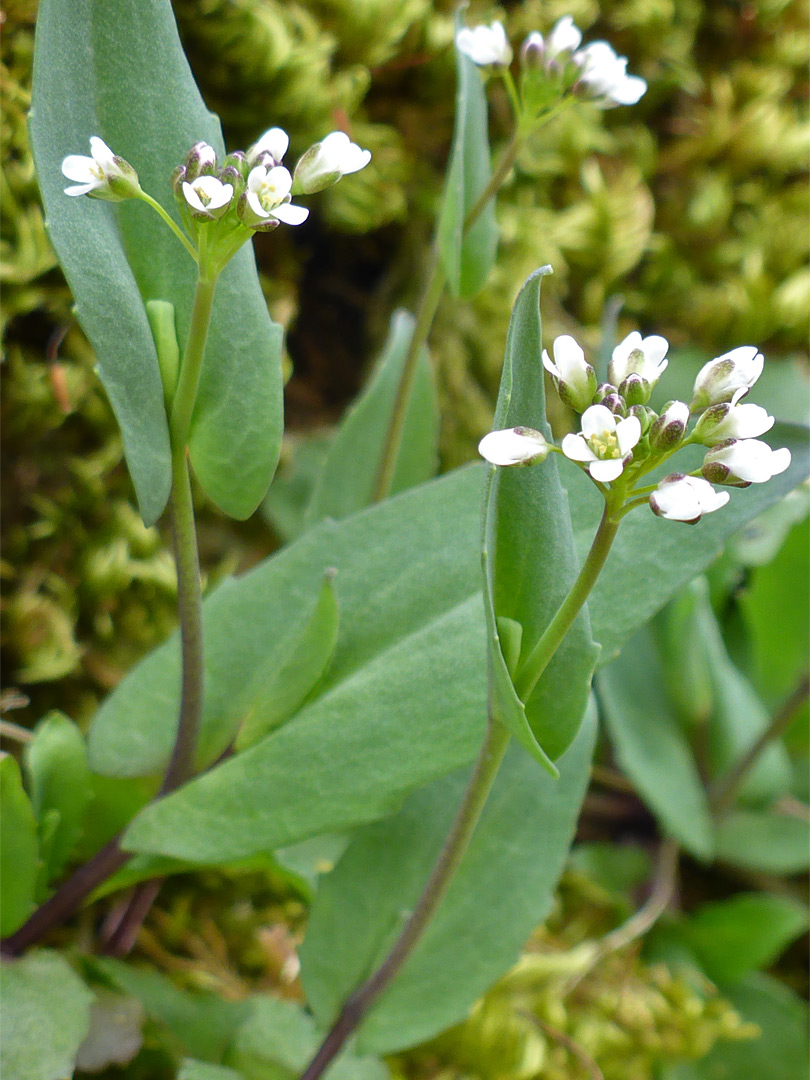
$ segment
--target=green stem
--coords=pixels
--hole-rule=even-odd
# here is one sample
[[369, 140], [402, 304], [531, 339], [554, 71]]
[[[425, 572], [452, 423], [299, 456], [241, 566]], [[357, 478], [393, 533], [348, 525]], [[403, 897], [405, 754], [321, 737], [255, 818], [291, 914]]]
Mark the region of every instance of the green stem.
[[192, 414], [196, 400], [213, 305], [216, 279], [210, 280], [201, 276], [197, 282], [189, 331], [170, 417], [170, 430], [173, 453], [185, 451], [190, 431]]
[[796, 712], [805, 703], [810, 686], [810, 676], [804, 675], [794, 690], [782, 704], [773, 716], [770, 723], [730, 772], [715, 785], [709, 796], [712, 807], [716, 814], [721, 815], [730, 808], [745, 778], [756, 763], [765, 749], [774, 741], [784, 735], [795, 718]]
[[346, 1001], [338, 1017], [309, 1066], [299, 1080], [317, 1080], [340, 1051], [344, 1044], [410, 956], [444, 897], [467, 849], [504, 757], [510, 740], [509, 732], [497, 722], [490, 719], [485, 740], [455, 819], [423, 892], [398, 938], [383, 963]]
[[[383, 448], [372, 498], [373, 502], [382, 501], [390, 494], [404, 431], [409, 404], [418, 368], [418, 358], [428, 338], [444, 289], [446, 278], [436, 240], [431, 253], [428, 275], [417, 312], [414, 328], [405, 358]], [[515, 135], [491, 178], [465, 217], [464, 224], [465, 232], [471, 227], [497, 192], [513, 166], [521, 141], [519, 136]]]
[[168, 794], [192, 775], [202, 713], [204, 686], [204, 665], [202, 615], [202, 600], [197, 539], [188, 462], [185, 445], [174, 450], [172, 461], [173, 480], [170, 504], [178, 587], [178, 609], [181, 636], [182, 674], [180, 717], [172, 755], [159, 794]]
[[612, 518], [607, 503], [604, 513], [590, 550], [570, 591], [529, 656], [520, 666], [516, 674], [515, 687], [521, 701], [527, 701], [553, 656], [573, 624], [576, 617], [586, 601], [605, 563], [620, 523]]
[[169, 227], [196, 263], [198, 262], [198, 253], [187, 237], [167, 212], [161, 204], [145, 192], [141, 191], [139, 198], [157, 212], [162, 219]]

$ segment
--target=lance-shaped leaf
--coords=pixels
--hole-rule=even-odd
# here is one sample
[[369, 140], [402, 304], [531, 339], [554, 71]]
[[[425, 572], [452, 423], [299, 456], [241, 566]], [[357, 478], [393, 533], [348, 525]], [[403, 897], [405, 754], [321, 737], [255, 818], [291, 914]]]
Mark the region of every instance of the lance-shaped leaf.
[[339, 618], [338, 604], [332, 582], [334, 574], [327, 572], [315, 606], [300, 638], [292, 642], [288, 655], [280, 661], [275, 656], [269, 669], [260, 666], [245, 693], [241, 724], [235, 743], [236, 749], [241, 750], [253, 745], [287, 720], [295, 713], [324, 673], [332, 657], [337, 641]]
[[39, 866], [39, 851], [37, 835], [37, 821], [27, 794], [23, 788], [19, 766], [13, 757], [4, 753], [0, 758], [0, 933], [3, 937], [14, 932], [25, 920], [33, 910]]
[[[152, 210], [136, 200], [114, 205], [91, 199], [65, 197], [60, 166], [65, 155], [86, 152], [90, 135], [98, 135], [137, 169], [142, 186], [180, 222], [168, 178], [194, 142], [204, 139], [224, 154], [220, 125], [201, 100], [184, 54], [168, 0], [43, 0], [38, 15], [31, 137], [51, 235], [77, 303], [77, 313], [98, 355], [100, 374], [122, 428], [125, 450], [145, 520], [153, 522], [164, 507], [170, 487], [170, 456], [162, 384], [144, 301], [161, 300], [174, 305], [181, 348], [188, 330], [196, 271], [190, 256]], [[190, 439], [193, 466], [204, 488], [221, 509], [235, 517], [248, 517], [264, 495], [275, 467], [281, 438], [281, 330], [269, 320], [249, 244], [227, 267], [219, 283]]]
[[[446, 895], [420, 943], [359, 1028], [358, 1047], [368, 1052], [387, 1053], [422, 1041], [460, 1020], [489, 985], [515, 962], [528, 935], [548, 912], [557, 880], [565, 861], [588, 779], [596, 727], [594, 711], [584, 723], [574, 743], [559, 762], [560, 776], [556, 782], [516, 742], [510, 746], [466, 853]], [[418, 898], [449, 829], [470, 775], [467, 770], [437, 781], [408, 798], [397, 816], [358, 831], [333, 872], [321, 880], [301, 953], [303, 982], [309, 1004], [323, 1027], [333, 1021], [343, 1001], [382, 962]]]
[[664, 679], [649, 628], [644, 628], [627, 643], [619, 658], [604, 668], [598, 676], [598, 695], [619, 763], [645, 802], [660, 819], [664, 830], [698, 858], [711, 859], [714, 847], [711, 815], [703, 784], [689, 743], [664, 689]]
[[56, 812], [57, 820], [45, 855], [44, 849], [46, 880], [51, 880], [65, 864], [81, 834], [84, 815], [90, 796], [90, 778], [85, 740], [75, 723], [60, 712], [51, 712], [36, 726], [32, 743], [27, 747], [24, 758], [34, 809], [42, 830], [44, 818]]
[[457, 297], [471, 297], [482, 287], [494, 262], [498, 239], [498, 232], [495, 214], [495, 200], [491, 199], [476, 221], [465, 231], [465, 219], [491, 178], [491, 155], [489, 146], [487, 100], [480, 72], [471, 59], [456, 48], [457, 84], [455, 122], [449, 165], [438, 226], [438, 245], [445, 273], [451, 290]]
[[[327, 676], [295, 718], [252, 748], [142, 812], [126, 840], [135, 850], [221, 863], [385, 816], [413, 789], [474, 759], [486, 708], [485, 639], [480, 590], [480, 500], [484, 466], [454, 472], [336, 524], [322, 524], [259, 567], [216, 591], [204, 604], [208, 659], [207, 700], [223, 709], [242, 692], [268, 641], [286, 631], [290, 611], [297, 611], [327, 566], [339, 568], [341, 638]], [[642, 509], [627, 517], [589, 605], [596, 638], [609, 643], [608, 656], [689, 580], [705, 569], [727, 538], [808, 475], [806, 430], [781, 426], [775, 438], [795, 453], [792, 469], [765, 484], [732, 493], [731, 504], [694, 527], [665, 521]], [[122, 776], [154, 768], [153, 742], [170, 743], [177, 704], [176, 642], [169, 642], [132, 671], [104, 705], [105, 747], [93, 766]], [[599, 518], [601, 498], [584, 475], [572, 467], [569, 483], [576, 534], [586, 552]]]
[[[531, 653], [577, 577], [578, 568], [567, 496], [561, 485], [555, 455], [550, 455], [543, 463], [529, 467], [492, 468], [487, 487], [484, 510], [484, 570], [490, 676], [490, 707], [493, 713], [547, 768], [571, 743], [583, 714], [599, 648], [592, 641], [587, 611], [582, 611], [527, 701], [521, 702], [511, 679], [517, 665]], [[510, 323], [498, 402], [493, 424], [495, 431], [523, 425], [538, 430], [552, 440], [545, 415], [539, 299], [541, 280], [550, 268], [543, 268], [530, 277], [517, 298]], [[510, 649], [518, 654], [508, 664], [501, 639], [505, 628], [512, 628]]]
[[[409, 313], [401, 310], [394, 313], [384, 349], [372, 376], [357, 401], [352, 405], [338, 428], [317, 478], [305, 516], [307, 528], [326, 517], [339, 520], [372, 504], [382, 455], [402, 377], [404, 364], [413, 333], [414, 319]], [[406, 419], [391, 488], [393, 494], [428, 480], [435, 472], [438, 454], [438, 409], [427, 350], [423, 347], [419, 353], [417, 369], [407, 407]]]

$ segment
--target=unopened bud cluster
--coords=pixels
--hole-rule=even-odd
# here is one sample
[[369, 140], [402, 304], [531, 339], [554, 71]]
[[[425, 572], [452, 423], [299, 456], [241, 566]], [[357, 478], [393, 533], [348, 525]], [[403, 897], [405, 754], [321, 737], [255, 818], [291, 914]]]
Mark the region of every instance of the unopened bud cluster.
[[[631, 498], [637, 481], [688, 443], [708, 447], [700, 473], [674, 472], [662, 479], [648, 498], [653, 513], [668, 519], [692, 523], [728, 503], [728, 492], [715, 490], [713, 484], [738, 487], [764, 482], [788, 468], [791, 453], [785, 448], [774, 450], [758, 438], [773, 426], [774, 420], [761, 405], [739, 404], [762, 373], [764, 359], [754, 346], [739, 347], [705, 364], [696, 378], [691, 403], [670, 400], [658, 415], [649, 405], [652, 392], [667, 366], [668, 341], [663, 337], [632, 332], [612, 351], [607, 382], [598, 385], [595, 372], [575, 339], [565, 334], [554, 341], [551, 357], [545, 349], [541, 359], [562, 401], [581, 416], [580, 431], [564, 436], [559, 450], [578, 465], [617, 503]], [[489, 433], [479, 444], [479, 453], [493, 464], [501, 466], [535, 464], [544, 460], [553, 448], [539, 432], [524, 427]], [[692, 417], [697, 417], [691, 432], [687, 430]]]
[[[530, 33], [520, 49], [521, 77], [521, 96], [526, 111], [534, 115], [548, 107], [561, 97], [570, 93], [593, 101], [603, 108], [636, 104], [646, 91], [646, 82], [641, 78], [627, 74], [627, 59], [617, 55], [606, 41], [597, 41], [581, 47], [582, 34], [570, 16], [563, 16], [545, 38], [538, 30]], [[511, 64], [513, 52], [502, 24], [494, 21], [490, 26], [464, 27], [456, 35], [456, 47], [481, 67], [504, 70]]]

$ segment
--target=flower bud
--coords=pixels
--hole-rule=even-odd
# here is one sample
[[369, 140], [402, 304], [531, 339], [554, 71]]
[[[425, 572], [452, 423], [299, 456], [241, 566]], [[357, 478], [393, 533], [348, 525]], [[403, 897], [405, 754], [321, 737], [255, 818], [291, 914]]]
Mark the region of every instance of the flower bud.
[[170, 178], [170, 184], [175, 196], [182, 200], [182, 183], [187, 180], [186, 169], [184, 165], [178, 165], [172, 172]]
[[213, 175], [217, 167], [217, 158], [215, 150], [207, 143], [200, 141], [193, 145], [185, 160], [186, 175], [185, 179], [189, 184], [202, 175]]
[[649, 432], [652, 424], [657, 417], [655, 413], [645, 405], [632, 405], [628, 411], [628, 416], [636, 416], [640, 421], [642, 437], [646, 436]]
[[774, 451], [765, 443], [757, 439], [738, 440], [731, 438], [715, 446], [706, 453], [701, 471], [704, 477], [711, 482], [738, 487], [746, 487], [753, 483], [762, 483], [785, 471], [791, 463], [791, 453], [786, 447]]
[[309, 194], [319, 191], [335, 183], [345, 175], [357, 172], [368, 164], [371, 158], [370, 151], [361, 149], [358, 145], [352, 142], [344, 132], [337, 131], [329, 134], [321, 141], [310, 147], [299, 160], [294, 170], [293, 183], [295, 192]]
[[563, 335], [555, 339], [553, 346], [554, 361], [550, 358], [547, 351], [543, 349], [542, 358], [543, 366], [551, 375], [556, 389], [562, 401], [580, 413], [584, 412], [592, 403], [596, 386], [596, 377], [593, 367], [586, 362], [583, 350], [571, 335]]
[[624, 379], [619, 387], [619, 393], [625, 400], [628, 406], [637, 405], [646, 405], [650, 397], [651, 389], [648, 383], [638, 374], [633, 372]]
[[657, 451], [668, 451], [679, 445], [683, 439], [689, 419], [690, 413], [688, 405], [679, 401], [671, 401], [665, 406], [664, 410], [653, 424], [650, 433], [650, 446]]
[[774, 425], [774, 419], [763, 407], [753, 404], [737, 405], [740, 396], [745, 393], [745, 389], [738, 389], [731, 402], [717, 404], [709, 407], [698, 420], [694, 432], [695, 440], [707, 446], [714, 446], [730, 438], [743, 439], [755, 438], [767, 432]]
[[289, 137], [283, 129], [275, 127], [264, 132], [256, 142], [249, 147], [245, 154], [248, 165], [251, 169], [258, 164], [262, 165], [267, 169], [280, 165], [289, 146]]
[[601, 399], [601, 404], [608, 408], [613, 414], [623, 417], [627, 417], [628, 413], [626, 402], [619, 393], [614, 392], [608, 394]]
[[241, 172], [235, 165], [229, 165], [222, 168], [217, 177], [221, 183], [231, 186], [234, 194], [234, 198], [238, 198], [244, 190], [246, 185], [246, 181]]
[[222, 169], [236, 169], [245, 181], [250, 171], [246, 154], [241, 151], [234, 151], [226, 156], [222, 163]]
[[610, 395], [617, 394], [617, 387], [610, 383], [606, 382], [598, 385], [593, 398], [593, 403], [601, 403], [604, 399]]
[[526, 426], [489, 432], [480, 442], [478, 448], [479, 454], [492, 464], [500, 466], [529, 466], [544, 461], [549, 452], [549, 445], [541, 432]]
[[457, 32], [455, 40], [457, 49], [479, 66], [497, 66], [508, 67], [512, 59], [512, 51], [503, 26], [500, 22], [495, 21], [490, 26], [480, 25], [473, 28], [464, 27]]
[[763, 370], [764, 359], [755, 346], [741, 346], [705, 364], [696, 377], [691, 406], [692, 411], [700, 410], [712, 405], [736, 400], [735, 395], [743, 396], [755, 383]]
[[545, 44], [542, 34], [537, 31], [533, 31], [527, 37], [523, 43], [520, 50], [520, 61], [523, 69], [533, 69], [541, 67], [543, 63], [545, 52]]

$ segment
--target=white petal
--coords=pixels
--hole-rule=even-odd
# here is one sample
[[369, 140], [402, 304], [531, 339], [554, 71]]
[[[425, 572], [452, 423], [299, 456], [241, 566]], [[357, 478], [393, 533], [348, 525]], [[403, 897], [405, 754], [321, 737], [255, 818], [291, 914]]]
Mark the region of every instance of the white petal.
[[302, 207], [288, 203], [283, 203], [269, 212], [272, 216], [289, 225], [298, 225], [302, 223], [307, 219], [309, 212], [307, 208]]
[[112, 171], [117, 171], [117, 167], [114, 161], [114, 156], [113, 152], [102, 139], [94, 135], [90, 140], [91, 151], [93, 159], [101, 166], [105, 173]]
[[273, 127], [263, 133], [260, 137], [249, 149], [247, 153], [248, 162], [253, 163], [263, 153], [268, 153], [277, 164], [281, 162], [289, 146], [289, 137], [285, 131], [278, 127]]
[[195, 187], [191, 184], [183, 182], [182, 187], [184, 197], [188, 205], [195, 211], [208, 212], [206, 207], [201, 200], [198, 192]]
[[595, 455], [588, 445], [586, 441], [581, 435], [575, 434], [568, 434], [562, 439], [561, 448], [565, 456], [574, 461], [587, 462], [592, 462], [597, 460]]
[[266, 219], [270, 216], [269, 212], [265, 209], [260, 200], [258, 194], [254, 191], [248, 190], [246, 194], [246, 200], [249, 207], [252, 212], [256, 217]]
[[63, 188], [65, 194], [71, 196], [78, 196], [83, 195], [99, 187], [103, 186], [103, 182], [99, 181], [95, 181], [91, 183], [73, 185], [64, 189]]
[[582, 39], [582, 34], [573, 22], [572, 16], [568, 15], [560, 18], [553, 28], [549, 36], [547, 56], [553, 58], [565, 51], [572, 51], [578, 48]]
[[791, 454], [788, 448], [781, 448], [772, 452], [770, 461], [771, 475], [778, 475], [787, 470], [791, 462]]
[[95, 169], [96, 163], [93, 158], [79, 155], [69, 155], [62, 161], [61, 172], [69, 179], [79, 183], [90, 184], [88, 183], [99, 184], [103, 182], [97, 177]]
[[619, 458], [614, 459], [594, 461], [587, 466], [590, 474], [594, 479], [604, 483], [610, 482], [616, 479], [620, 476], [623, 469], [623, 460]]
[[491, 432], [480, 441], [478, 448], [479, 454], [492, 464], [500, 466], [506, 466], [522, 464], [548, 452], [548, 445], [544, 438], [523, 434], [516, 429], [506, 429]]
[[607, 407], [601, 404], [595, 404], [586, 409], [581, 418], [581, 426], [582, 434], [587, 438], [615, 433], [617, 429], [615, 416]]
[[586, 364], [584, 351], [571, 335], [562, 335], [555, 339], [553, 347], [554, 356], [562, 381], [574, 383], [578, 382], [584, 373]]
[[559, 370], [549, 356], [548, 352], [544, 349], [542, 353], [542, 362], [545, 369], [551, 374], [559, 378], [560, 374]]
[[637, 416], [630, 416], [619, 421], [616, 427], [616, 434], [621, 454], [623, 457], [634, 448], [639, 441], [641, 434], [641, 425]]
[[645, 93], [647, 89], [647, 84], [645, 80], [636, 76], [626, 76], [610, 91], [610, 96], [613, 101], [620, 105], [635, 105]]

